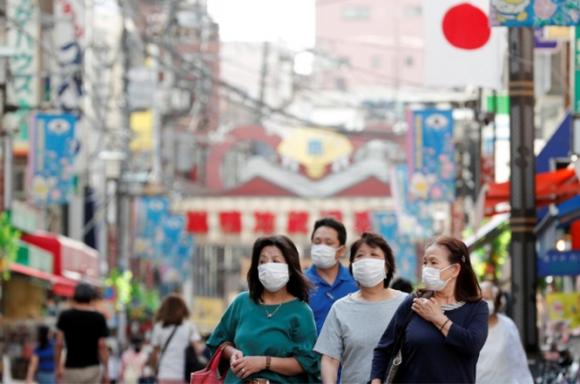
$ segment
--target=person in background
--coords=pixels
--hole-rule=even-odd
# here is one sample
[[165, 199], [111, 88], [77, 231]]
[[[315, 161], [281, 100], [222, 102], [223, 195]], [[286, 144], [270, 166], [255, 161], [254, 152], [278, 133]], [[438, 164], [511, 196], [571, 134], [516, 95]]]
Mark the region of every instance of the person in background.
[[143, 338], [136, 336], [131, 341], [131, 346], [122, 354], [121, 361], [120, 377], [123, 384], [139, 384], [143, 383], [145, 375], [144, 372], [145, 366], [149, 357], [147, 353], [143, 348]]
[[322, 355], [321, 366], [322, 382], [326, 384], [337, 383], [340, 363], [342, 366], [341, 383], [364, 383], [368, 381], [374, 348], [385, 331], [385, 322], [389, 322], [407, 294], [388, 288], [396, 269], [393, 253], [389, 245], [380, 235], [365, 233], [351, 246], [350, 257], [350, 269], [360, 288], [357, 292], [350, 294], [336, 302], [332, 307], [316, 344], [314, 350]]
[[[57, 322], [56, 347], [55, 361], [57, 369], [57, 381], [67, 383], [85, 384], [109, 383], [108, 370], [108, 347], [106, 341], [109, 333], [105, 317], [95, 309], [94, 304], [98, 297], [97, 292], [92, 286], [85, 283], [79, 283], [75, 289], [73, 299], [72, 308], [61, 313]], [[65, 346], [67, 351], [64, 368], [61, 362], [62, 353]]]
[[309, 304], [313, 311], [318, 332], [319, 334], [332, 305], [338, 300], [345, 296], [358, 290], [357, 285], [348, 271], [339, 261], [345, 255], [347, 235], [344, 225], [333, 218], [322, 218], [315, 223], [311, 238], [311, 257], [313, 265], [306, 270], [305, 274], [314, 286], [310, 293], [310, 300]]
[[153, 329], [152, 337], [152, 344], [154, 348], [152, 359], [154, 367], [158, 367], [157, 372], [158, 384], [183, 384], [185, 381], [185, 351], [189, 344], [192, 344], [196, 350], [200, 348], [196, 345], [201, 339], [200, 335], [195, 326], [188, 321], [189, 315], [189, 311], [185, 302], [182, 297], [177, 294], [170, 294], [163, 301], [156, 315], [156, 323]]
[[413, 285], [408, 280], [401, 278], [397, 278], [392, 282], [391, 287], [392, 289], [407, 293], [412, 293], [413, 291]]
[[111, 346], [108, 347], [109, 353], [108, 367], [109, 381], [110, 384], [115, 384], [119, 383], [120, 371], [120, 363], [119, 354], [116, 349]]
[[419, 292], [419, 297], [412, 296], [405, 300], [398, 309], [374, 351], [371, 375], [371, 384], [382, 384], [398, 351], [394, 350], [395, 339], [402, 334], [402, 361], [394, 378], [395, 382], [408, 383], [475, 383], [476, 373], [476, 363], [487, 336], [488, 306], [481, 298], [481, 291], [470, 261], [468, 247], [461, 241], [451, 237], [441, 236], [427, 246], [423, 259], [422, 282], [426, 292]]
[[502, 306], [501, 293], [498, 287], [490, 281], [486, 281], [481, 284], [483, 298], [487, 303], [490, 315], [488, 322], [489, 330], [487, 339], [481, 351], [477, 365], [477, 371], [476, 382], [483, 384], [505, 383], [522, 384], [530, 384], [534, 382], [528, 365], [527, 358], [520, 339], [517, 327], [509, 317], [499, 313]]
[[50, 336], [50, 331], [48, 326], [42, 325], [38, 327], [37, 334], [37, 345], [33, 352], [29, 365], [27, 375], [27, 384], [31, 384], [35, 381], [39, 384], [53, 384], [56, 382], [55, 371], [55, 346], [53, 341]]
[[297, 248], [287, 236], [271, 236], [257, 239], [253, 247], [251, 264], [247, 277], [249, 292], [240, 293], [226, 311], [207, 343], [213, 354], [220, 346], [224, 347], [222, 357], [224, 363], [229, 363], [230, 369], [225, 379], [226, 383], [248, 383], [252, 384], [281, 383], [308, 383], [319, 382], [319, 356], [312, 350], [317, 336], [315, 321], [311, 309], [307, 304], [310, 284], [302, 272]]

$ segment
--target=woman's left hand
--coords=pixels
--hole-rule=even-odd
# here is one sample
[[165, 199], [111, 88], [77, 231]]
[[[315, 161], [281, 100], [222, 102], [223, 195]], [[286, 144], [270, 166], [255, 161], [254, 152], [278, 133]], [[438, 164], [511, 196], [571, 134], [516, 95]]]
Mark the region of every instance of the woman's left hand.
[[250, 356], [241, 358], [232, 363], [232, 369], [234, 374], [239, 378], [244, 379], [255, 373], [259, 372], [265, 369], [266, 361], [266, 357], [262, 356]]
[[442, 321], [440, 320], [445, 317], [438, 302], [433, 298], [428, 299], [426, 298], [415, 298], [411, 308], [419, 315], [425, 320], [436, 324]]

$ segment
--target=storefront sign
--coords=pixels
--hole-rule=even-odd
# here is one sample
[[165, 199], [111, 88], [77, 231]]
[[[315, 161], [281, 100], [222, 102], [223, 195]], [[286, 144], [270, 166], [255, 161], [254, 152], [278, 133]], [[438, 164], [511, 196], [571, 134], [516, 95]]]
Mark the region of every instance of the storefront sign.
[[16, 51], [9, 59], [9, 74], [7, 86], [7, 104], [21, 108], [29, 108], [37, 106], [39, 101], [39, 52], [40, 30], [40, 11], [37, 0], [7, 0], [5, 9], [9, 20], [7, 24], [8, 30], [8, 45]]
[[580, 326], [580, 293], [551, 293], [546, 296], [546, 301], [550, 320], [555, 321], [564, 321], [569, 322], [570, 326], [572, 329]]
[[538, 258], [537, 268], [538, 272], [538, 276], [542, 277], [551, 276], [575, 276], [580, 275], [580, 250], [566, 251], [562, 252], [555, 250], [550, 250], [544, 256], [540, 255]]
[[53, 39], [57, 60], [57, 72], [54, 78], [54, 85], [53, 89], [54, 97], [60, 107], [66, 111], [71, 110], [78, 109], [83, 93], [82, 64], [82, 60], [84, 52], [84, 46], [83, 42], [85, 34], [85, 27], [86, 23], [84, 18], [85, 12], [82, 0], [54, 0], [54, 17], [55, 23], [53, 31]]

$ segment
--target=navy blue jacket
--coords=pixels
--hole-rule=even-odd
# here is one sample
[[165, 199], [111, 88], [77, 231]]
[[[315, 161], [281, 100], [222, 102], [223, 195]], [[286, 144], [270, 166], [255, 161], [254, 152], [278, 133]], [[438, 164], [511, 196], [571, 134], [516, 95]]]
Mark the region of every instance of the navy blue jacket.
[[[476, 375], [476, 366], [480, 351], [486, 341], [488, 329], [488, 305], [482, 300], [474, 303], [467, 303], [459, 308], [445, 312], [446, 316], [453, 322], [446, 338], [432, 323], [425, 320], [417, 314], [413, 315], [405, 331], [405, 336], [402, 347], [402, 355], [403, 361], [394, 380], [401, 383], [475, 383]], [[410, 312], [413, 297], [410, 296], [401, 304], [387, 328], [374, 352], [371, 376], [371, 380], [377, 378], [384, 380], [392, 357], [395, 334], [402, 331], [402, 325]]]

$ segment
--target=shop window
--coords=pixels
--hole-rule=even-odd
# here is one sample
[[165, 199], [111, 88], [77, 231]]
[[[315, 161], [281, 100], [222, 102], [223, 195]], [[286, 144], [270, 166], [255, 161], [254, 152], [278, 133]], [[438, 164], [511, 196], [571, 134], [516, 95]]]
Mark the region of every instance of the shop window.
[[371, 15], [371, 11], [370, 7], [366, 6], [357, 5], [355, 6], [346, 6], [343, 10], [342, 17], [343, 15], [343, 20], [350, 21], [360, 21], [369, 20]]

